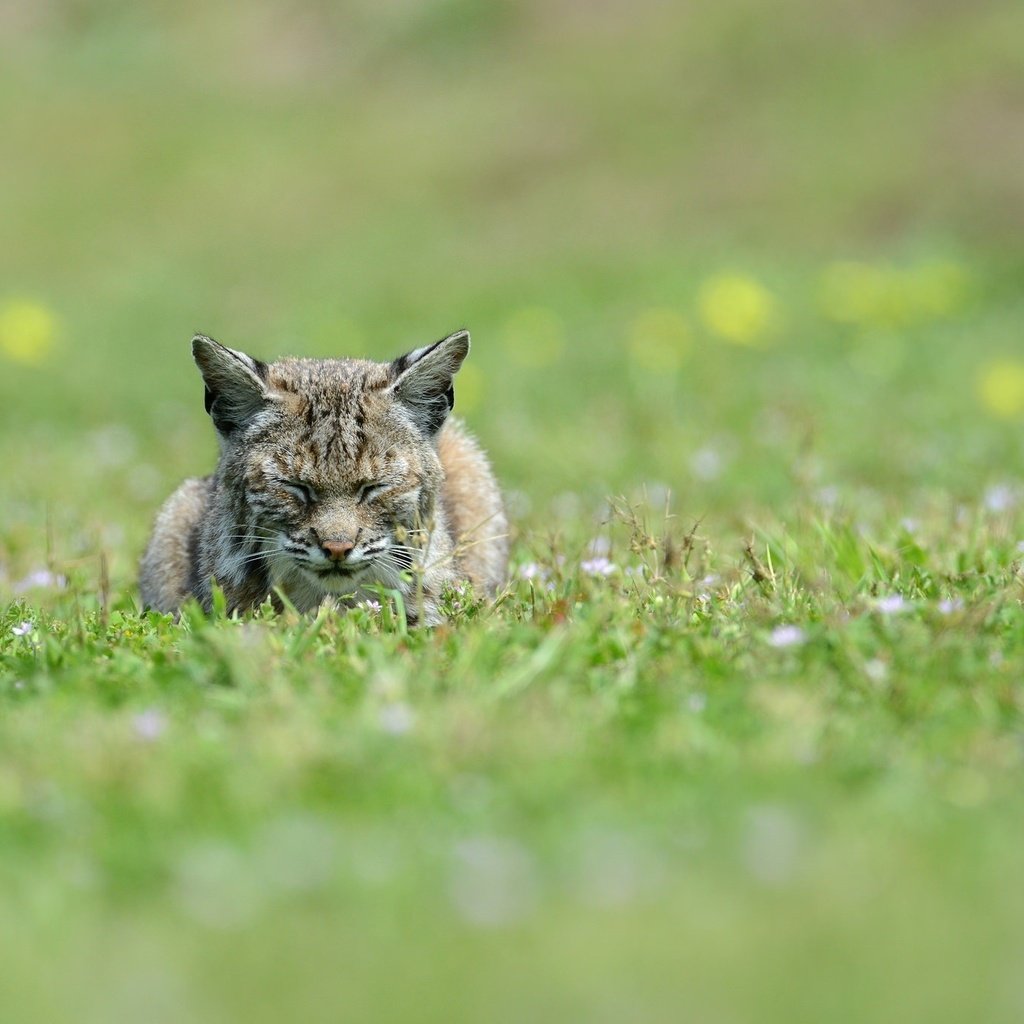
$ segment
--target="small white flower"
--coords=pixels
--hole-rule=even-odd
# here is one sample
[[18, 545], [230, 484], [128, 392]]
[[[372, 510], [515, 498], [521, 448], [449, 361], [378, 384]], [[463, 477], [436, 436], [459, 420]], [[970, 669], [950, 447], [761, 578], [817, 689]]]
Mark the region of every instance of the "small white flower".
[[705, 694], [698, 692], [693, 692], [686, 699], [686, 707], [691, 713], [698, 714], [705, 710], [707, 703], [707, 698]]
[[51, 587], [62, 590], [67, 584], [67, 578], [44, 569], [39, 569], [30, 573], [13, 585], [14, 592], [19, 594], [34, 589]]
[[32, 622], [28, 621], [24, 621], [12, 628], [12, 634], [16, 636], [25, 636], [30, 634], [34, 627]]
[[943, 615], [950, 615], [956, 612], [961, 611], [964, 607], [964, 601], [960, 598], [953, 598], [951, 599], [944, 599], [938, 603], [937, 610]]
[[534, 562], [529, 562], [519, 567], [518, 574], [523, 580], [532, 580], [536, 579], [542, 581], [546, 579], [547, 573], [541, 566]]
[[710, 481], [716, 478], [721, 474], [723, 466], [723, 459], [719, 452], [709, 447], [705, 447], [698, 450], [690, 457], [690, 470], [694, 477], [703, 481]]
[[1005, 512], [1017, 503], [1018, 497], [1015, 489], [1006, 483], [1002, 483], [990, 487], [986, 492], [984, 498], [985, 507], [992, 512]]
[[874, 602], [874, 606], [877, 611], [884, 615], [889, 615], [902, 613], [910, 609], [910, 605], [902, 595], [898, 594], [892, 594], [879, 598]]
[[385, 704], [380, 710], [378, 716], [379, 725], [384, 732], [395, 736], [408, 734], [415, 725], [415, 713], [407, 704], [400, 702]]
[[777, 626], [769, 636], [768, 641], [769, 645], [776, 648], [786, 648], [802, 645], [806, 640], [806, 635], [803, 629], [795, 625], [790, 624]]
[[617, 568], [607, 557], [599, 556], [594, 558], [583, 561], [580, 566], [582, 572], [590, 576], [596, 577], [601, 576], [608, 576], [617, 571]]
[[868, 661], [864, 666], [865, 672], [872, 681], [879, 683], [883, 682], [888, 676], [888, 667], [884, 661], [876, 658]]
[[365, 599], [356, 603], [356, 607], [361, 609], [372, 615], [379, 614], [381, 611], [381, 606], [380, 602], [372, 599]]
[[152, 742], [160, 738], [166, 730], [167, 722], [165, 717], [158, 709], [150, 708], [136, 715], [133, 720], [133, 727], [137, 737], [145, 742]]

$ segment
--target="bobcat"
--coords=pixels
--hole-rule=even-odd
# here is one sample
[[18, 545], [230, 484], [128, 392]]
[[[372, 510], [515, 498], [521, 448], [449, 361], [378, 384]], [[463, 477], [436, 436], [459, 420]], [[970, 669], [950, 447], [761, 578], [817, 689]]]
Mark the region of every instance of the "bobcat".
[[506, 520], [500, 494], [486, 456], [457, 420], [448, 418], [454, 403], [453, 378], [470, 349], [469, 333], [461, 331], [391, 361], [284, 359], [269, 365], [199, 334], [192, 341], [192, 352], [205, 382], [205, 405], [220, 438], [220, 458], [213, 476], [186, 480], [161, 508], [140, 567], [140, 591], [145, 607], [175, 614], [190, 596], [210, 610], [214, 580], [232, 611], [253, 608], [278, 591], [303, 612], [330, 598], [345, 605], [377, 596], [380, 587], [401, 592], [410, 623], [438, 624], [442, 591], [467, 581], [490, 597], [504, 581], [507, 567]]

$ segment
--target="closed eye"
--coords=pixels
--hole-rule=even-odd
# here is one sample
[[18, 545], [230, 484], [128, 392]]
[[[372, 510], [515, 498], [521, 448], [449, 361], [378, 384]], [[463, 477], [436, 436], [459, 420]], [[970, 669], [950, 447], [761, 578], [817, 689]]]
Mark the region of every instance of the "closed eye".
[[306, 482], [280, 479], [277, 482], [282, 488], [294, 496], [300, 499], [304, 504], [311, 505], [316, 501], [317, 495], [313, 488]]
[[363, 504], [370, 500], [388, 488], [389, 484], [385, 481], [368, 481], [361, 484], [356, 492], [358, 504]]

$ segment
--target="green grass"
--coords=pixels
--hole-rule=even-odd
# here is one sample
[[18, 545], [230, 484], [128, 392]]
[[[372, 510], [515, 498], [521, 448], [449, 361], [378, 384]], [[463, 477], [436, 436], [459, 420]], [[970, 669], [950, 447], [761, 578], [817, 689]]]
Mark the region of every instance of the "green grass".
[[[295, 9], [266, 0], [246, 10], [187, 2], [173, 12], [61, 2], [1, 17], [0, 316], [0, 1020], [7, 1021], [443, 1020], [1014, 1021], [1022, 1014], [1024, 791], [1024, 469], [1019, 112], [1024, 31], [1020, 5], [760, 4], [356, 4]], [[392, 612], [164, 619], [139, 612], [134, 567], [157, 505], [183, 476], [209, 471], [216, 449], [187, 342], [196, 328], [256, 354], [397, 354], [463, 324], [474, 334], [455, 405], [492, 454], [513, 509], [513, 580], [494, 607], [462, 596], [445, 628], [408, 633]], [[725, 315], [763, 298], [730, 341], [707, 297], [725, 282]]]
[[[647, 571], [596, 577], [580, 571], [573, 546], [563, 541], [566, 563], [539, 562], [550, 581], [517, 581], [495, 610], [467, 604], [444, 629], [409, 634], [364, 612], [302, 620], [261, 615], [244, 621], [140, 617], [129, 597], [103, 613], [85, 584], [47, 613], [19, 603], [4, 616], [0, 796], [4, 815], [2, 956], [25, 1019], [153, 1019], [333, 1019], [336, 1006], [358, 1018], [676, 1017], [681, 1005], [704, 1017], [861, 1020], [897, 1008], [912, 1019], [1014, 1018], [1022, 889], [1016, 878], [1022, 832], [1020, 717], [1024, 630], [1016, 539], [1004, 517], [980, 511], [960, 525], [958, 547], [942, 514], [922, 520], [917, 540], [886, 520], [858, 529], [845, 515], [800, 506], [800, 523], [764, 530], [748, 559], [714, 556], [695, 538], [688, 569], [662, 567], [663, 542], [616, 526], [607, 558]], [[779, 624], [799, 626], [798, 642], [780, 647]]]

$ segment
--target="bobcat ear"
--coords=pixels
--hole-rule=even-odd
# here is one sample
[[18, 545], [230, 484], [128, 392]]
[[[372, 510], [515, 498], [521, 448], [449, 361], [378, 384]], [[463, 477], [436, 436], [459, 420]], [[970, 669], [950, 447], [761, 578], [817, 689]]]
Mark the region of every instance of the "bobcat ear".
[[470, 350], [470, 336], [468, 331], [462, 329], [431, 345], [417, 349], [395, 360], [391, 365], [393, 379], [392, 392], [411, 412], [418, 426], [429, 435], [436, 434], [454, 406], [453, 378]]
[[192, 342], [193, 356], [202, 374], [205, 385], [205, 407], [219, 433], [226, 435], [245, 423], [266, 404], [268, 397], [266, 385], [268, 368], [266, 364], [243, 353], [226, 347], [206, 336], [197, 333]]

